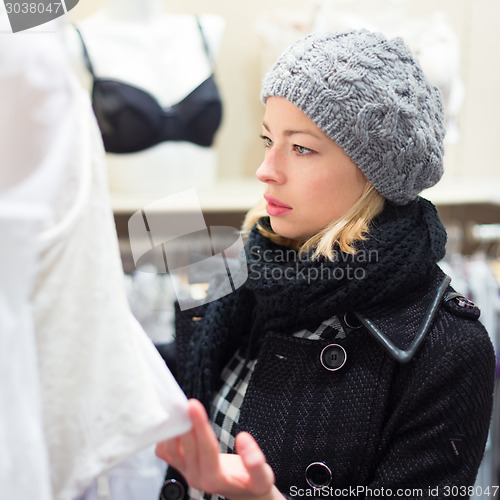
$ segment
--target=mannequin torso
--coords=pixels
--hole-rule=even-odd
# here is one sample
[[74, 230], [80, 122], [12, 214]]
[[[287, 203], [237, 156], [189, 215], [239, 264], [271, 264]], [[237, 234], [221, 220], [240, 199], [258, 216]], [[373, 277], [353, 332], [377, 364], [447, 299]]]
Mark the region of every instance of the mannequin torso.
[[[143, 2], [136, 0], [112, 0], [106, 8], [79, 23], [78, 28], [82, 34], [95, 73], [98, 77], [116, 79], [144, 90], [153, 96], [162, 107], [169, 107], [179, 102], [211, 75], [213, 71], [213, 60], [207, 53], [196, 17], [192, 15], [179, 15], [164, 14], [158, 0]], [[121, 194], [137, 194], [162, 195], [193, 187], [206, 187], [214, 182], [216, 173], [216, 155], [213, 147], [204, 147], [185, 141], [167, 141], [134, 154], [107, 154], [111, 191]], [[201, 15], [199, 19], [211, 55], [217, 53], [225, 22], [216, 15]], [[78, 70], [87, 88], [91, 91], [93, 79], [83, 63], [81, 43], [73, 32], [72, 42], [79, 57]]]

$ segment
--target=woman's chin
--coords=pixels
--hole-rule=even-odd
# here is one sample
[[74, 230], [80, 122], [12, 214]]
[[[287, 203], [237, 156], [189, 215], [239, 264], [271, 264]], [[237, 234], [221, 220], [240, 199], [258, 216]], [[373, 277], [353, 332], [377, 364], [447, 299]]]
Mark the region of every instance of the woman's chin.
[[270, 216], [270, 224], [273, 232], [282, 237], [296, 242], [301, 243], [305, 242], [309, 238], [300, 233], [294, 225], [287, 223], [280, 219], [275, 217]]

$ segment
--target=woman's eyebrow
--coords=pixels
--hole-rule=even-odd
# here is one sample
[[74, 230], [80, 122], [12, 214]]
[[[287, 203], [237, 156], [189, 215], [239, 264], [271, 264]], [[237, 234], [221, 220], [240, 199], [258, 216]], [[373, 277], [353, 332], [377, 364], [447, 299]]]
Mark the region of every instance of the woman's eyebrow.
[[289, 136], [297, 134], [306, 134], [318, 139], [320, 138], [318, 134], [317, 134], [313, 131], [305, 129], [301, 130], [288, 129], [283, 132], [283, 135], [288, 136]]
[[[287, 129], [283, 131], [283, 135], [286, 136], [291, 136], [297, 134], [304, 134], [309, 135], [315, 138], [320, 139], [320, 136], [313, 131], [311, 130], [306, 129], [302, 130], [298, 129]], [[270, 131], [270, 128], [264, 121], [263, 126], [267, 131]]]

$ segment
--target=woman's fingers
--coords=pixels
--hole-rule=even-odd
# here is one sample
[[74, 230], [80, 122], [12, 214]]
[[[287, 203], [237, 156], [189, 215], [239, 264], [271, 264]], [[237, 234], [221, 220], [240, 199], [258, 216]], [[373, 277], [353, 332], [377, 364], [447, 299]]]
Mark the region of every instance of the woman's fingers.
[[201, 487], [198, 483], [206, 477], [216, 478], [219, 471], [219, 445], [203, 405], [198, 401], [193, 399], [188, 401], [188, 414], [193, 425], [190, 431], [178, 437], [159, 443], [156, 448], [156, 454], [168, 463], [179, 470], [194, 487]]
[[191, 486], [209, 493], [217, 493], [227, 497], [237, 497], [247, 493], [254, 495], [264, 495], [270, 492], [274, 483], [274, 475], [257, 443], [249, 433], [240, 433], [236, 438], [236, 448], [237, 454], [220, 454], [219, 443], [203, 406], [199, 401], [191, 399], [188, 403], [188, 411], [192, 424], [192, 429], [182, 436], [159, 443], [156, 450], [157, 455], [182, 473]]
[[[188, 481], [192, 478], [196, 479], [200, 477], [200, 458], [198, 445], [194, 427], [190, 431], [182, 435], [180, 439], [181, 444], [184, 455], [184, 467], [182, 471]], [[197, 486], [194, 483], [193, 486]]]
[[214, 478], [219, 475], [219, 443], [211, 425], [203, 405], [198, 401], [193, 399], [189, 401], [189, 415], [193, 424], [193, 431], [198, 452], [198, 462], [200, 469], [204, 471], [207, 475]]
[[155, 454], [169, 464], [176, 468], [183, 468], [185, 464], [185, 457], [183, 448], [181, 442], [181, 437], [177, 437], [158, 443], [155, 450]]
[[267, 463], [265, 456], [255, 440], [249, 433], [241, 432], [236, 437], [235, 447], [238, 454], [241, 458], [244, 465], [248, 472], [252, 489], [255, 494], [262, 494], [267, 493], [274, 483], [274, 475], [271, 468]]

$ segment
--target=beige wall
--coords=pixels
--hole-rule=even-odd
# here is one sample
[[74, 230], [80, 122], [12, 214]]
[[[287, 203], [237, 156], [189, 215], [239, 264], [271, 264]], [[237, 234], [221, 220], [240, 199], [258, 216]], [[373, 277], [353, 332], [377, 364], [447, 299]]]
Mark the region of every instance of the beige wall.
[[[444, 11], [461, 41], [462, 59], [462, 78], [466, 86], [466, 97], [460, 115], [460, 139], [457, 144], [448, 146], [446, 156], [446, 166], [449, 176], [490, 175], [500, 176], [500, 101], [498, 94], [500, 87], [500, 31], [497, 26], [500, 15], [500, 0], [407, 0], [407, 10], [419, 18], [437, 10]], [[275, 9], [301, 10], [308, 4], [306, 0], [184, 0], [180, 2], [165, 0], [165, 11], [175, 13], [215, 13], [226, 19], [226, 29], [217, 66], [217, 76], [225, 106], [224, 120], [216, 141], [219, 160], [219, 177], [252, 176], [262, 157], [263, 149], [259, 137], [263, 108], [258, 99], [261, 73], [260, 60], [260, 43], [255, 30], [256, 21], [261, 14], [269, 11], [269, 4]], [[105, 0], [82, 0], [72, 12], [73, 19], [77, 20], [91, 14], [105, 4]]]

